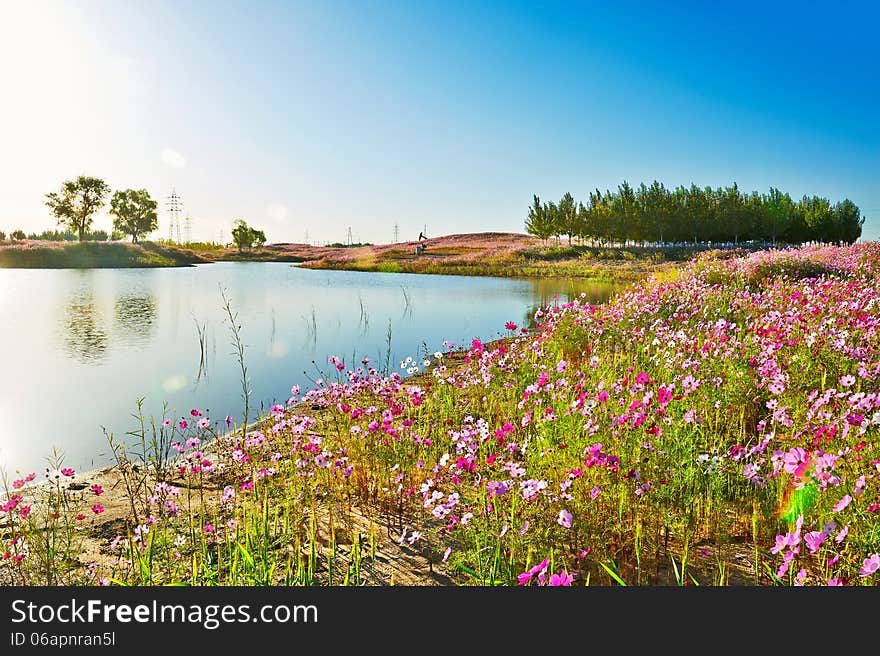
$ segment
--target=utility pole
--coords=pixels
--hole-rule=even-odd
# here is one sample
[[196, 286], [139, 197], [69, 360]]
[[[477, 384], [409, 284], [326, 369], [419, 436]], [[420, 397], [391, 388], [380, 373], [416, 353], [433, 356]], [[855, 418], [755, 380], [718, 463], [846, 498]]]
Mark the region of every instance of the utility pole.
[[393, 229], [394, 239], [393, 243], [399, 243], [399, 227], [398, 223], [395, 222]]
[[305, 235], [305, 244], [308, 245], [309, 245], [309, 233], [307, 229], [306, 228]]
[[348, 227], [347, 236], [347, 246], [351, 246], [353, 242], [351, 226]]
[[166, 200], [166, 205], [169, 215], [170, 222], [169, 227], [169, 241], [174, 241], [176, 235], [176, 242], [180, 244], [180, 213], [183, 208], [182, 200], [176, 193], [174, 188], [171, 195]]

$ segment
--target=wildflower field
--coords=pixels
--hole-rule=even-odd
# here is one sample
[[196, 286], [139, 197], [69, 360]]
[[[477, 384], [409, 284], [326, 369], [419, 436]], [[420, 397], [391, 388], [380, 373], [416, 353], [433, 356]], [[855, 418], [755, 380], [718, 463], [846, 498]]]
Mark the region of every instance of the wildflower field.
[[[680, 270], [640, 282], [599, 307], [578, 301], [542, 308], [528, 328], [507, 323], [507, 337], [487, 345], [476, 339], [464, 350], [453, 345], [423, 361], [400, 363], [416, 377], [382, 376], [371, 363], [329, 358], [328, 373], [250, 426], [229, 428], [195, 408], [185, 418], [144, 420], [126, 447], [114, 441], [118, 463], [106, 485], [56, 464], [38, 486], [36, 473], [21, 472], [8, 480], [0, 509], [1, 581], [8, 584], [360, 585], [389, 583], [483, 585], [875, 585], [880, 579], [880, 384], [879, 245], [868, 244], [743, 253], [708, 251]], [[106, 499], [116, 494], [113, 519]], [[419, 573], [407, 579], [400, 566]]]

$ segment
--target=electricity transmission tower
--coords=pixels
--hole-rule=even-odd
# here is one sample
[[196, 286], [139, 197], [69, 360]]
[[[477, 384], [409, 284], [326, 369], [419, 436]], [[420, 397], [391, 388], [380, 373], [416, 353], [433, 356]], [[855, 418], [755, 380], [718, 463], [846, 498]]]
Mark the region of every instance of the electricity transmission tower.
[[170, 223], [169, 224], [169, 241], [174, 241], [176, 236], [177, 243], [180, 243], [180, 214], [183, 208], [182, 200], [176, 193], [174, 188], [171, 195], [166, 200], [166, 207], [169, 214]]
[[353, 242], [352, 233], [351, 227], [348, 227], [347, 236], [347, 246], [351, 246]]
[[191, 218], [187, 215], [184, 221], [184, 237], [185, 243], [192, 243], [191, 224]]
[[395, 223], [393, 229], [394, 239], [393, 243], [399, 243], [399, 227], [398, 223]]

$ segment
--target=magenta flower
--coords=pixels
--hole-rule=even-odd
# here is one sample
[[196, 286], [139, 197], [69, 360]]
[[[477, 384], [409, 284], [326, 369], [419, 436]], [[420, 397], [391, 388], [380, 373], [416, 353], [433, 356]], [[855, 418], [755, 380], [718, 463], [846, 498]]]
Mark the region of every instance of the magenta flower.
[[74, 469], [70, 468], [64, 468], [60, 470], [62, 475], [69, 477], [71, 477], [75, 476], [75, 472]]
[[100, 504], [96, 504], [91, 507], [92, 512], [96, 514], [100, 514], [104, 512], [105, 511], [104, 507]]
[[181, 419], [178, 424], [180, 429], [184, 430], [188, 427], [188, 423], [185, 419]]
[[513, 322], [510, 321], [506, 322], [505, 327], [506, 329], [512, 331], [516, 331], [518, 328], [517, 324]]
[[201, 416], [201, 412], [196, 409], [191, 409], [191, 416], [196, 417]]
[[563, 586], [570, 586], [574, 579], [573, 575], [567, 573], [567, 571], [563, 569], [559, 574], [551, 574], [549, 581], [549, 585], [554, 587]]
[[528, 584], [534, 576], [544, 573], [549, 564], [549, 559], [545, 558], [545, 559], [530, 569], [518, 576], [518, 585], [522, 586]]
[[204, 532], [211, 534], [215, 532], [215, 528], [213, 524], [205, 524], [203, 528]]
[[565, 528], [570, 529], [572, 525], [572, 521], [573, 517], [567, 510], [564, 509], [559, 512], [557, 523]]
[[811, 553], [816, 553], [828, 536], [826, 533], [818, 531], [813, 531], [804, 535], [804, 541], [806, 545]]
[[90, 489], [96, 496], [100, 496], [104, 491], [101, 485], [95, 484], [90, 487]]
[[859, 575], [864, 578], [873, 575], [880, 567], [880, 554], [876, 553], [863, 560], [863, 564], [859, 571]]

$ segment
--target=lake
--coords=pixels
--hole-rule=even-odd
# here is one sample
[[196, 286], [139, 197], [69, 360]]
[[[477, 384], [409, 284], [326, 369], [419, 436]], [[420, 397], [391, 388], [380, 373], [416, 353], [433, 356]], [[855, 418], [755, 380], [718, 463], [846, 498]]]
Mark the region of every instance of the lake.
[[0, 442], [0, 465], [11, 476], [15, 470], [42, 472], [53, 447], [63, 449], [65, 465], [81, 470], [107, 465], [111, 458], [102, 427], [121, 437], [135, 426], [136, 399], [144, 397], [144, 414], [161, 417], [166, 402], [170, 419], [189, 414], [189, 408], [210, 409], [211, 419], [242, 418], [240, 371], [232, 350], [230, 325], [223, 306], [221, 286], [239, 318], [251, 388], [251, 406], [268, 408], [274, 402], [285, 402], [294, 383], [308, 389], [320, 370], [328, 371], [327, 357], [336, 354], [349, 366], [368, 356], [382, 370], [387, 359], [389, 324], [391, 336], [390, 367], [403, 375], [399, 361], [443, 349], [443, 340], [466, 345], [474, 338], [489, 340], [505, 333], [505, 321], [527, 324], [536, 306], [565, 301], [583, 292], [591, 302], [604, 302], [617, 286], [582, 280], [538, 280], [306, 270], [284, 263], [215, 263], [186, 268], [62, 270], [0, 269]]

